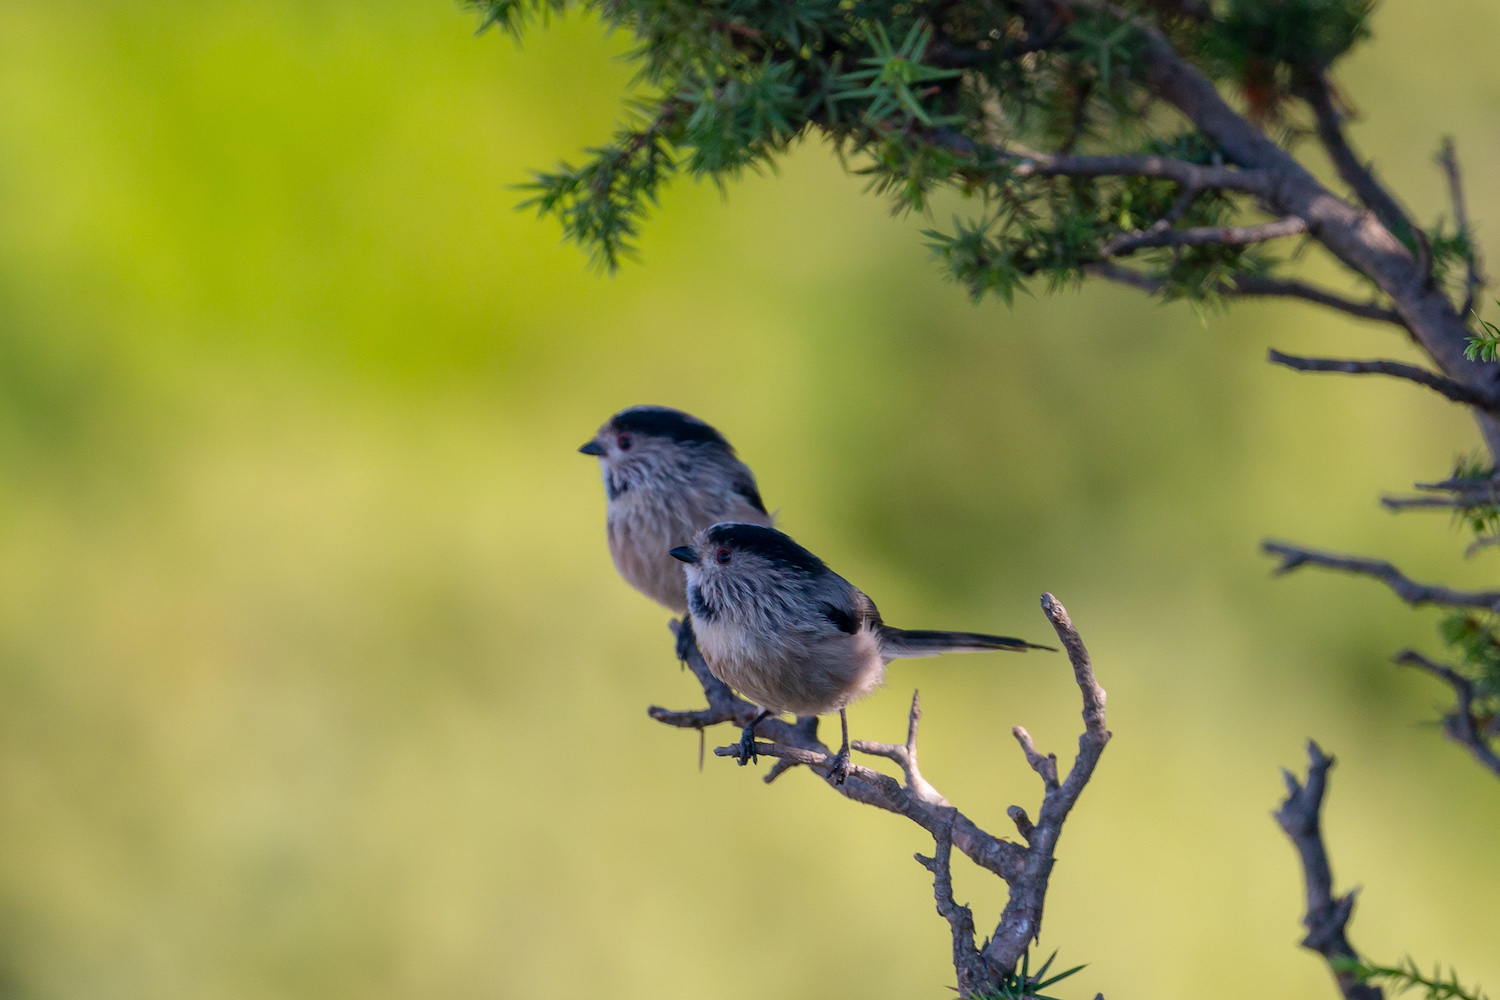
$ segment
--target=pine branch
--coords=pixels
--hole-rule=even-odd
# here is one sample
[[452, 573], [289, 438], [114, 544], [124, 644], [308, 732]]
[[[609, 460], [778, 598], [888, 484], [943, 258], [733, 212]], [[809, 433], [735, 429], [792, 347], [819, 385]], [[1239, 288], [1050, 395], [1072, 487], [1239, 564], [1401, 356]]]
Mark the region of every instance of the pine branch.
[[1500, 591], [1462, 592], [1439, 585], [1417, 583], [1408, 578], [1389, 562], [1327, 553], [1266, 540], [1261, 549], [1268, 554], [1280, 556], [1282, 560], [1274, 575], [1284, 575], [1304, 566], [1316, 566], [1371, 577], [1382, 581], [1405, 602], [1413, 606], [1432, 605], [1451, 607], [1470, 607], [1500, 612]]
[[[1397, 313], [1373, 303], [1361, 303], [1343, 298], [1333, 293], [1299, 282], [1242, 274], [1233, 276], [1231, 283], [1219, 286], [1216, 291], [1226, 298], [1294, 298], [1335, 309], [1357, 318], [1404, 325]], [[1163, 294], [1167, 282], [1151, 275], [1106, 260], [1086, 267], [1090, 274], [1155, 295]]]
[[1418, 366], [1387, 360], [1354, 360], [1313, 358], [1290, 355], [1271, 349], [1268, 353], [1268, 361], [1299, 371], [1310, 372], [1356, 374], [1377, 374], [1404, 379], [1427, 387], [1453, 401], [1474, 407], [1490, 414], [1500, 416], [1500, 397], [1477, 389]]
[[1217, 226], [1182, 229], [1161, 228], [1120, 234], [1104, 244], [1100, 251], [1102, 257], [1124, 256], [1142, 249], [1215, 245], [1230, 246], [1243, 246], [1303, 234], [1307, 231], [1306, 223], [1298, 218], [1286, 218], [1254, 226]]

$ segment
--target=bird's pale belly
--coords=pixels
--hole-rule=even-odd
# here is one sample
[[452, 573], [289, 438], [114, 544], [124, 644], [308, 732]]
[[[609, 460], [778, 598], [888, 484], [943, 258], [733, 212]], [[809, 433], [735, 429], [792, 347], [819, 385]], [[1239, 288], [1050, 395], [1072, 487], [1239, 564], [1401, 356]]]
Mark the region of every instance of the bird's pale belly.
[[609, 549], [618, 572], [633, 587], [674, 612], [683, 615], [687, 611], [686, 584], [682, 564], [667, 554], [672, 547], [683, 542], [634, 519], [612, 519], [607, 526]]
[[872, 638], [864, 633], [855, 636], [809, 637], [807, 641], [791, 643], [755, 643], [745, 641], [740, 630], [714, 626], [694, 618], [698, 644], [712, 673], [750, 700], [765, 708], [802, 715], [818, 715], [832, 712], [869, 693], [881, 683], [885, 665]]

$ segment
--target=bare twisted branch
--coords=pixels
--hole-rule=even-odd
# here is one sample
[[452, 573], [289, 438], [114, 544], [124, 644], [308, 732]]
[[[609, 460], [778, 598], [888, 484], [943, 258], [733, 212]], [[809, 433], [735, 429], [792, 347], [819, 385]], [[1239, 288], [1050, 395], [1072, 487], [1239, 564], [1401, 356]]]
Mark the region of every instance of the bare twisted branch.
[[[852, 763], [847, 780], [840, 786], [828, 778], [834, 753], [816, 737], [816, 724], [790, 724], [773, 717], [758, 723], [756, 732], [774, 742], [756, 744], [756, 753], [807, 766], [843, 797], [906, 817], [934, 834], [944, 817], [942, 811], [952, 806], [925, 781], [906, 787], [886, 774]], [[697, 711], [671, 711], [654, 705], [647, 711], [653, 719], [673, 727], [698, 729], [726, 722], [742, 728], [758, 717], [760, 708], [736, 695], [713, 675], [695, 645], [688, 649], [687, 665], [701, 683], [710, 706]], [[986, 832], [956, 809], [952, 819], [952, 844], [978, 865], [1008, 881], [1019, 876], [1024, 848]], [[773, 768], [766, 780], [772, 780], [786, 769]], [[728, 747], [715, 749], [716, 755], [733, 756]]]
[[929, 858], [917, 853], [914, 858], [934, 875], [934, 894], [938, 913], [948, 921], [952, 936], [953, 962], [957, 975], [960, 998], [972, 996], [975, 990], [993, 982], [993, 972], [974, 944], [975, 928], [970, 908], [955, 901], [952, 888], [950, 865], [952, 842], [952, 819], [951, 814], [935, 833], [935, 847], [933, 857]]
[[1500, 416], [1500, 397], [1493, 392], [1476, 388], [1421, 367], [1389, 360], [1356, 360], [1313, 358], [1291, 355], [1272, 349], [1268, 353], [1268, 361], [1299, 371], [1353, 374], [1378, 374], [1405, 379], [1427, 387], [1453, 401], [1474, 407], [1492, 415]]
[[1468, 749], [1478, 762], [1496, 775], [1500, 777], [1500, 757], [1493, 744], [1500, 736], [1495, 730], [1495, 719], [1483, 724], [1474, 711], [1474, 687], [1471, 681], [1450, 667], [1430, 660], [1409, 648], [1401, 652], [1393, 660], [1398, 664], [1422, 670], [1443, 681], [1453, 690], [1456, 700], [1455, 708], [1442, 717], [1444, 736]]
[[1266, 540], [1262, 545], [1264, 553], [1280, 556], [1283, 562], [1274, 570], [1275, 575], [1284, 575], [1304, 566], [1316, 566], [1373, 577], [1387, 584], [1402, 600], [1413, 606], [1429, 604], [1453, 607], [1471, 607], [1500, 611], [1500, 591], [1470, 592], [1457, 591], [1440, 585], [1418, 583], [1408, 578], [1389, 562], [1321, 552]]
[[[932, 858], [917, 857], [933, 874], [938, 911], [949, 922], [954, 942], [954, 963], [961, 995], [968, 996], [1012, 970], [1039, 932], [1056, 847], [1064, 822], [1091, 777], [1110, 735], [1105, 725], [1105, 693], [1096, 680], [1087, 650], [1062, 605], [1046, 593], [1041, 605], [1067, 651], [1082, 698], [1084, 727], [1073, 768], [1060, 782], [1055, 755], [1041, 755], [1022, 726], [1014, 729], [1028, 760], [1043, 778], [1044, 798], [1035, 825], [1020, 806], [1012, 806], [1008, 814], [1028, 843], [1026, 847], [985, 832], [953, 806], [922, 775], [918, 766], [917, 739], [921, 713], [919, 696], [914, 692], [904, 745], [858, 740], [850, 745], [859, 752], [892, 760], [901, 767], [905, 782], [865, 766], [851, 763], [845, 782], [836, 785], [829, 777], [834, 755], [817, 737], [815, 718], [792, 725], [775, 718], [758, 722], [755, 732], [773, 741], [756, 743], [756, 753], [777, 759], [767, 781], [791, 766], [806, 765], [843, 797], [905, 816], [933, 835], [936, 848]], [[1011, 893], [996, 931], [982, 949], [975, 946], [972, 912], [953, 900], [948, 861], [953, 846], [1007, 882]], [[745, 727], [759, 716], [759, 707], [738, 697], [712, 674], [695, 645], [688, 649], [687, 664], [701, 683], [710, 705], [699, 711], [674, 711], [652, 706], [652, 718], [674, 727], [699, 729], [727, 721]], [[715, 748], [715, 756], [739, 757], [738, 745]]]
[[1055, 757], [1041, 757], [1023, 728], [1016, 727], [1015, 734], [1033, 767], [1042, 775], [1045, 789], [1037, 820], [1033, 826], [1022, 810], [1010, 813], [1028, 842], [1019, 877], [1010, 881], [1010, 895], [994, 935], [982, 951], [987, 960], [997, 968], [1011, 969], [1039, 933], [1055, 849], [1066, 819], [1090, 779], [1111, 736], [1106, 726], [1105, 693], [1095, 678], [1090, 656], [1065, 609], [1051, 594], [1043, 594], [1042, 607], [1067, 652], [1082, 698], [1084, 731], [1079, 738], [1079, 751], [1067, 778], [1058, 783]]
[[1310, 740], [1307, 746], [1309, 765], [1306, 783], [1301, 785], [1290, 771], [1282, 770], [1288, 793], [1286, 800], [1273, 815], [1298, 852], [1303, 867], [1306, 897], [1306, 911], [1303, 922], [1308, 931], [1301, 945], [1319, 954], [1327, 961], [1346, 1000], [1384, 1000], [1382, 989], [1362, 982], [1345, 968], [1341, 968], [1342, 960], [1357, 960], [1357, 954], [1349, 943], [1345, 932], [1356, 898], [1356, 890], [1337, 897], [1333, 893], [1331, 868], [1321, 831], [1321, 810], [1326, 788], [1328, 772], [1335, 759], [1324, 754], [1316, 742]]

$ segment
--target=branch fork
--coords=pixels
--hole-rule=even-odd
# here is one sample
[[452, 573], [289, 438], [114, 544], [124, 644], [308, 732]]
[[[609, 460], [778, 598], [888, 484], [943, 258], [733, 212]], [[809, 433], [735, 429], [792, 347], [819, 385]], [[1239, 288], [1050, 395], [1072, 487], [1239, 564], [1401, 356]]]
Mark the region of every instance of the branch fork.
[[[967, 997], [997, 984], [1002, 976], [1012, 971], [1038, 935], [1057, 842], [1065, 821], [1091, 777], [1110, 736], [1105, 724], [1105, 693], [1095, 678], [1090, 656], [1063, 606], [1051, 594], [1043, 594], [1042, 607], [1067, 652], [1081, 696], [1084, 727], [1073, 768], [1060, 781], [1056, 755], [1042, 755], [1023, 726], [1012, 730], [1029, 764], [1043, 780], [1043, 800], [1035, 823], [1021, 806], [1011, 806], [1007, 813], [1027, 845], [1023, 846], [983, 830], [939, 793], [920, 772], [917, 744], [921, 708], [919, 694], [913, 695], [904, 744], [857, 740], [850, 744], [857, 752], [894, 761], [902, 771], [903, 782], [865, 765], [851, 764], [844, 784], [836, 784], [830, 776], [834, 755], [817, 737], [815, 718], [790, 724], [774, 717], [757, 723], [756, 733], [770, 742], [755, 742], [755, 753], [777, 760], [764, 780], [771, 781], [791, 767], [805, 765], [843, 797], [907, 817], [934, 836], [934, 856], [916, 859], [933, 874], [936, 905], [953, 933], [953, 958], [960, 996]], [[976, 945], [972, 912], [953, 899], [949, 860], [954, 847], [981, 867], [1001, 877], [1009, 885], [1009, 899], [993, 935], [981, 946]], [[653, 719], [674, 727], [696, 729], [728, 722], [744, 728], [758, 717], [759, 707], [741, 698], [712, 675], [695, 645], [688, 650], [687, 664], [702, 685], [709, 706], [698, 711], [676, 711], [654, 706], [648, 710]], [[738, 744], [715, 748], [716, 757], [740, 757]]]
[[1345, 1000], [1385, 1000], [1381, 988], [1362, 982], [1349, 970], [1348, 965], [1359, 957], [1347, 939], [1346, 928], [1353, 911], [1357, 889], [1341, 895], [1334, 895], [1331, 867], [1321, 829], [1321, 810], [1327, 787], [1327, 777], [1335, 758], [1325, 754], [1316, 742], [1309, 740], [1307, 750], [1309, 764], [1305, 783], [1300, 782], [1289, 770], [1282, 770], [1287, 792], [1286, 800], [1273, 815], [1298, 852], [1303, 867], [1306, 901], [1306, 911], [1303, 922], [1307, 930], [1302, 946], [1323, 956], [1333, 973]]
[[1443, 733], [1446, 737], [1467, 749], [1478, 762], [1497, 776], [1500, 776], [1500, 732], [1495, 732], [1494, 719], [1486, 725], [1477, 717], [1474, 708], [1475, 693], [1473, 683], [1451, 667], [1432, 661], [1411, 649], [1400, 652], [1393, 660], [1396, 664], [1421, 670], [1441, 680], [1451, 688], [1455, 696], [1455, 707], [1442, 716]]

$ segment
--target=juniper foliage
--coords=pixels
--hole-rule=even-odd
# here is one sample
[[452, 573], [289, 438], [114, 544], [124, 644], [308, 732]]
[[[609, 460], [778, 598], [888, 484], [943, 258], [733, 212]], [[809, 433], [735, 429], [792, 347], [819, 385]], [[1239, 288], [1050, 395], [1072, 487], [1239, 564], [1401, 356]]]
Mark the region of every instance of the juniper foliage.
[[1383, 966], [1358, 958], [1335, 961], [1335, 968], [1353, 975], [1361, 983], [1385, 985], [1397, 996], [1418, 989], [1425, 1000], [1489, 1000], [1479, 986], [1467, 988], [1462, 985], [1455, 970], [1450, 968], [1446, 975], [1439, 964], [1430, 975], [1422, 972], [1413, 959], [1408, 957], [1395, 966]]
[[[1448, 179], [1453, 217], [1421, 226], [1351, 145], [1344, 129], [1353, 112], [1331, 76], [1340, 61], [1369, 36], [1377, 0], [463, 0], [491, 27], [516, 36], [547, 18], [578, 9], [633, 37], [637, 76], [624, 123], [609, 142], [533, 178], [528, 205], [559, 220], [566, 235], [609, 272], [631, 255], [664, 186], [684, 175], [724, 187], [748, 170], [766, 171], [799, 142], [821, 139], [897, 213], [931, 212], [938, 194], [955, 194], [965, 209], [924, 234], [934, 256], [974, 299], [1073, 286], [1096, 275], [1202, 308], [1245, 296], [1288, 296], [1404, 329], [1437, 371], [1391, 362], [1296, 359], [1298, 370], [1392, 375], [1412, 380], [1471, 408], [1490, 455], [1461, 463], [1446, 484], [1429, 484], [1449, 499], [1402, 505], [1451, 509], [1476, 536], [1471, 552], [1500, 543], [1500, 327], [1477, 317], [1474, 298], [1486, 283], [1464, 204], [1457, 160], [1450, 141], [1436, 159]], [[1387, 563], [1275, 547], [1291, 568], [1308, 563], [1373, 575], [1455, 610], [1440, 625], [1453, 668], [1403, 653], [1452, 685], [1459, 700], [1445, 720], [1451, 735], [1500, 776], [1500, 614], [1486, 596], [1414, 585]], [[1384, 990], [1423, 989], [1430, 1000], [1482, 1000], [1449, 976], [1425, 976], [1413, 965], [1371, 966], [1310, 936], [1304, 943], [1332, 962], [1346, 1000], [1381, 998]], [[1326, 253], [1366, 295], [1363, 301], [1297, 279], [1309, 249]], [[1032, 997], [1071, 973], [1030, 975], [1024, 962], [970, 996]], [[1313, 145], [1334, 166], [1343, 190], [1326, 187], [1299, 159]], [[1350, 894], [1308, 919], [1335, 920], [1340, 942], [1354, 903]], [[1293, 793], [1321, 796], [1329, 759], [1317, 747], [1307, 786]]]
[[[1223, 227], [1261, 219], [1252, 197], [1154, 176], [1054, 173], [1029, 166], [1028, 153], [1159, 156], [1200, 166], [1223, 165], [1227, 158], [1215, 142], [1160, 100], [1149, 84], [1141, 25], [1153, 26], [1210, 79], [1243, 98], [1249, 112], [1291, 149], [1311, 130], [1307, 114], [1291, 102], [1368, 35], [1373, 0], [1227, 0], [1211, 5], [1182, 0], [1123, 0], [1119, 4], [1029, 0], [467, 0], [489, 26], [517, 36], [538, 20], [580, 7], [635, 38], [638, 87], [625, 124], [610, 142], [534, 178], [529, 205], [560, 220], [567, 237], [585, 247], [598, 265], [613, 270], [631, 253], [662, 187], [682, 173], [724, 185], [748, 169], [765, 170], [798, 141], [822, 136], [899, 212], [927, 209], [938, 190], [956, 190], [975, 207], [926, 235], [935, 254], [972, 295], [1010, 297], [1040, 279], [1049, 289], [1076, 284], [1090, 266], [1117, 255], [1110, 242], [1154, 227]], [[1264, 277], [1288, 266], [1291, 254], [1270, 252], [1258, 243], [1208, 242], [1129, 250], [1167, 296], [1214, 303], [1249, 277]], [[1465, 241], [1435, 231], [1430, 240], [1444, 268], [1466, 261]]]

